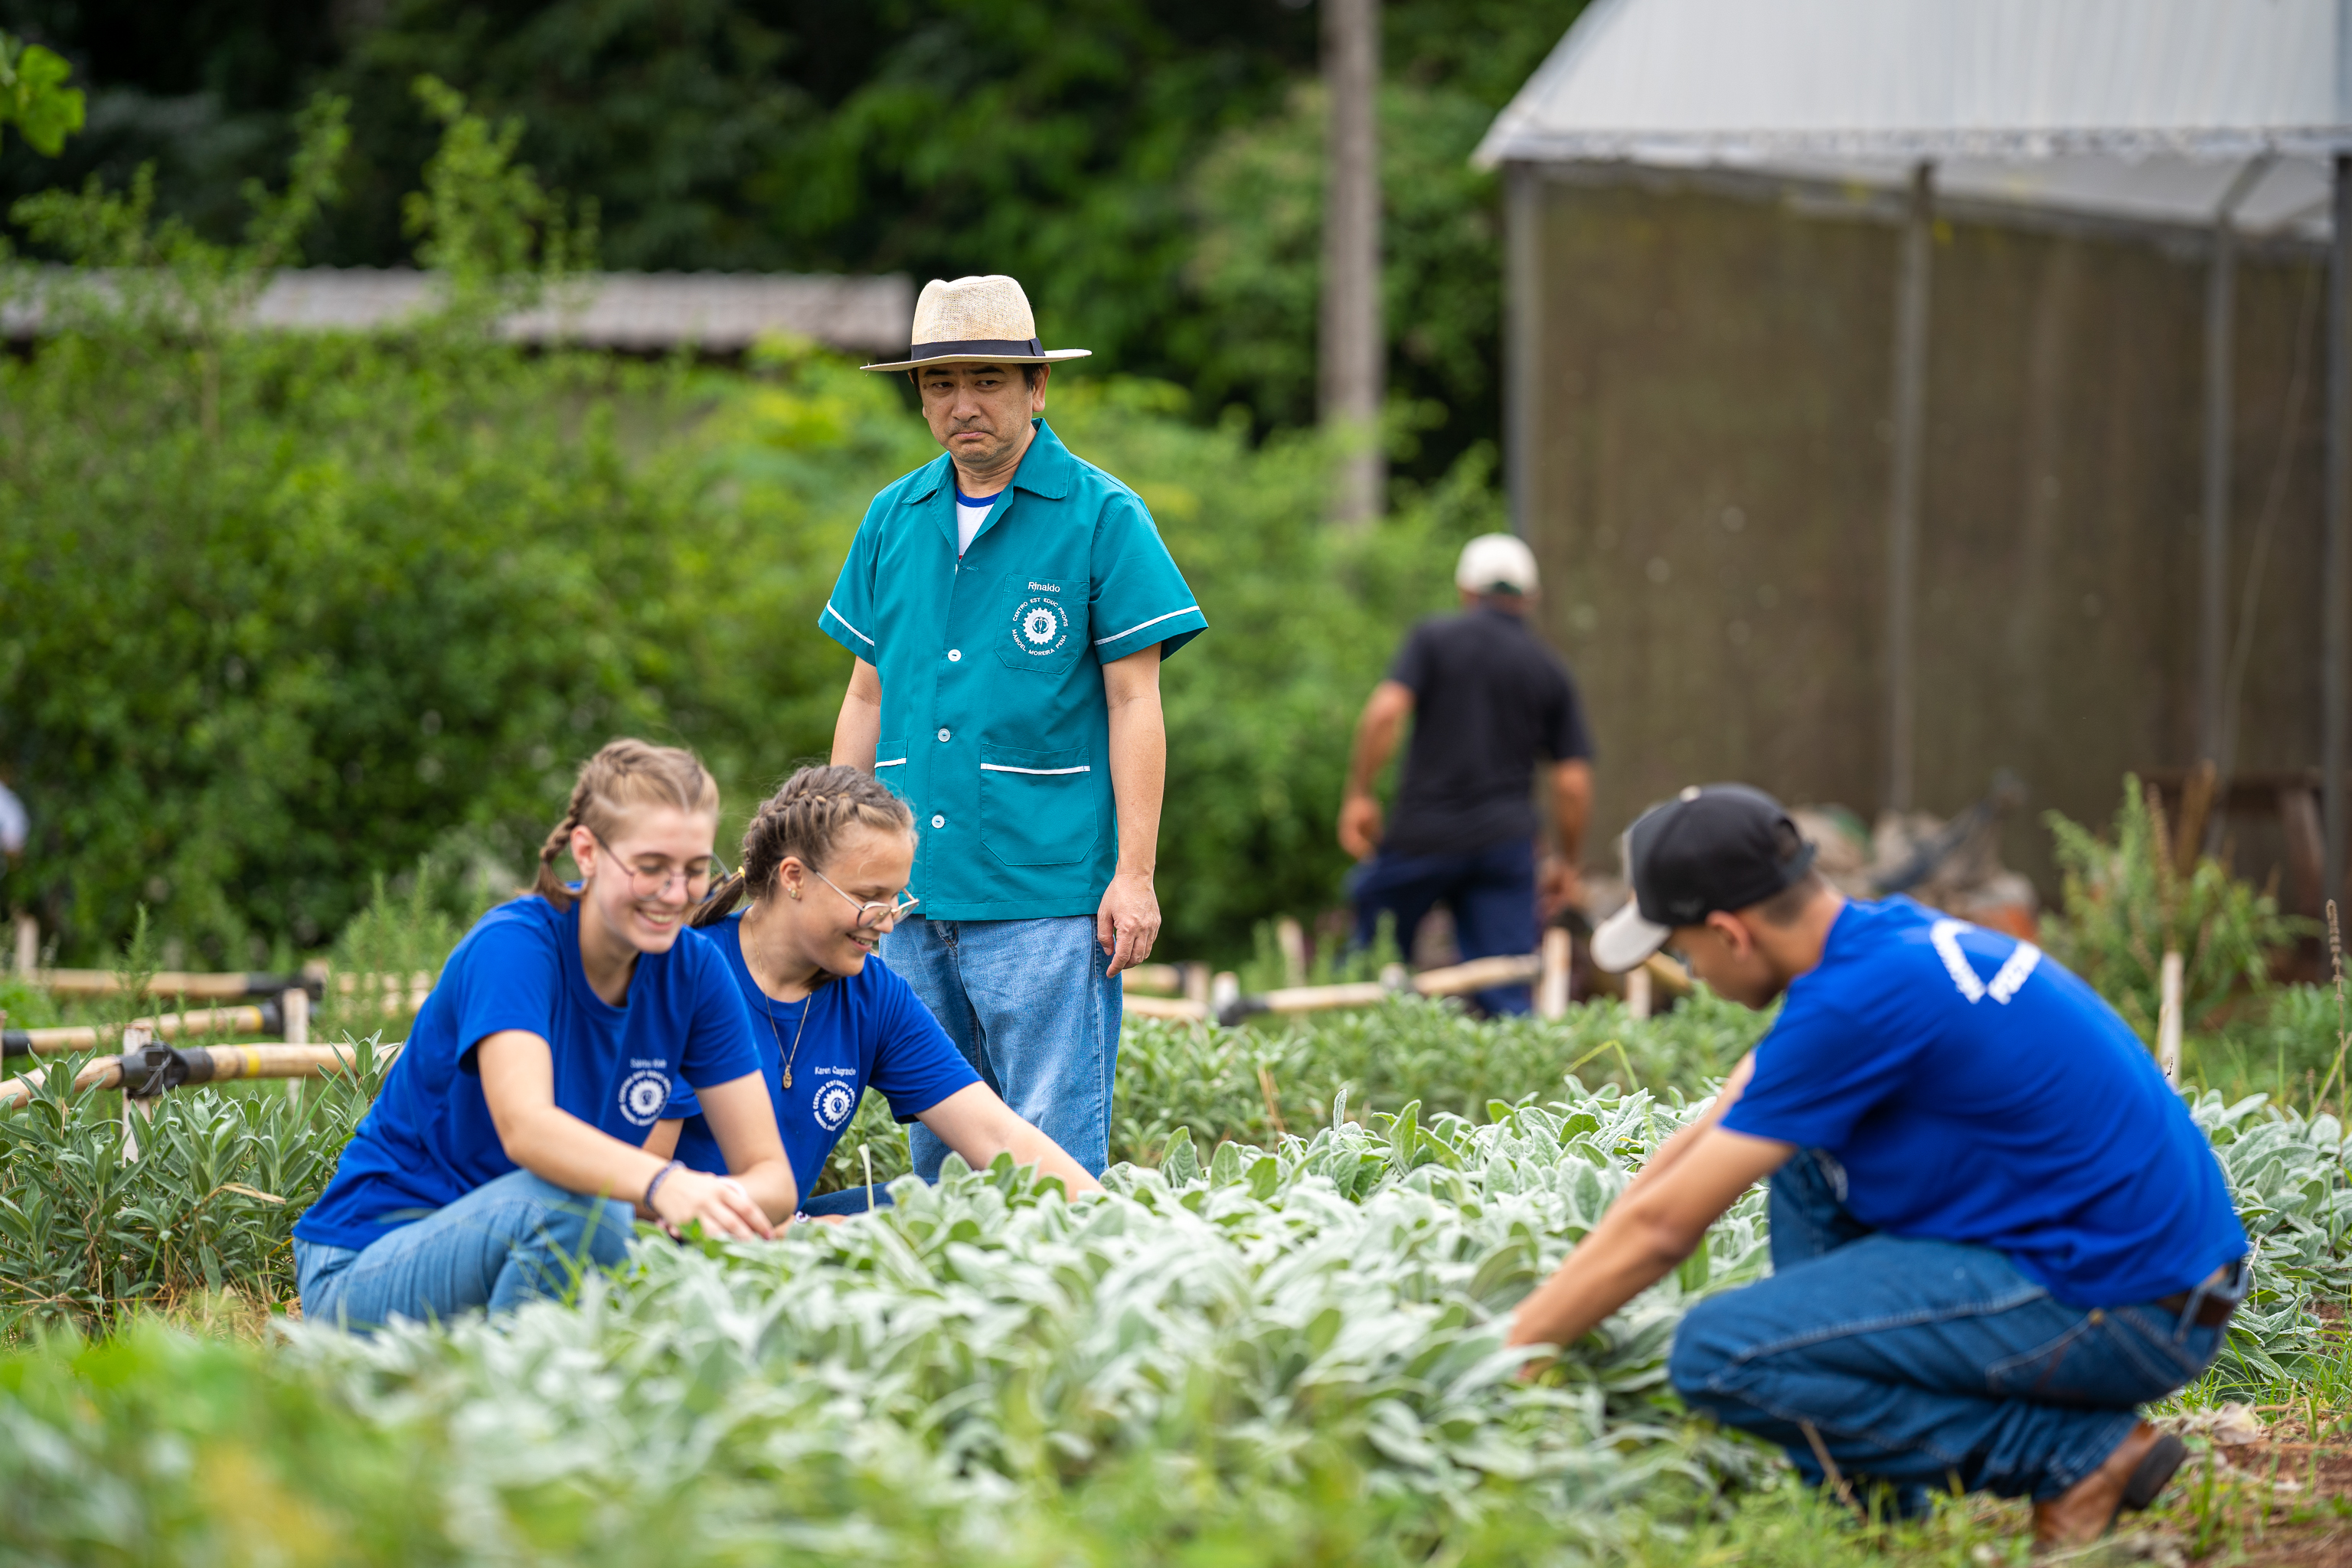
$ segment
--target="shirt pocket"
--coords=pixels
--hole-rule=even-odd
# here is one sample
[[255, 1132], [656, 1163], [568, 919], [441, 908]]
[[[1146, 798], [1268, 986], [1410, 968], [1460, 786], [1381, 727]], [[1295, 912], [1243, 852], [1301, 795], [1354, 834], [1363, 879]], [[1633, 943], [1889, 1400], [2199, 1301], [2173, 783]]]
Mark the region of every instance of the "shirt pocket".
[[875, 776], [896, 795], [905, 799], [907, 769], [908, 752], [905, 740], [884, 740], [877, 742], [874, 767]]
[[1098, 798], [1087, 748], [1043, 752], [982, 743], [981, 799], [982, 841], [999, 861], [1009, 866], [1052, 866], [1082, 862], [1091, 854], [1099, 833]]
[[1002, 664], [1008, 668], [1053, 675], [1067, 671], [1086, 646], [1087, 611], [1090, 584], [1087, 578], [1062, 576], [1040, 572], [1008, 573], [1001, 582], [997, 623], [991, 632]]

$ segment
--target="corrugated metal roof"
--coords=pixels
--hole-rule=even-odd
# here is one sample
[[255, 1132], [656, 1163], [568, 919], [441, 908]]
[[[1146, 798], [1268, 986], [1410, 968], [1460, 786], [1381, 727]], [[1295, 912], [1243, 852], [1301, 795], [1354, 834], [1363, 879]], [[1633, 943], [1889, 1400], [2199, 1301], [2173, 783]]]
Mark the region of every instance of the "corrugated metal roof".
[[2063, 208], [2130, 221], [2203, 225], [2248, 164], [2262, 161], [2238, 210], [2241, 227], [2325, 232], [2327, 156], [2352, 146], [2352, 26], [2347, 0], [1597, 0], [1495, 122], [1475, 154], [1480, 163], [1574, 162], [1743, 171], [1826, 184], [1900, 184], [1913, 163], [1935, 160], [1938, 195], [2021, 207]]
[[[791, 333], [857, 353], [901, 351], [909, 340], [914, 294], [912, 281], [901, 274], [862, 278], [737, 273], [658, 274], [620, 272], [592, 275], [564, 287], [560, 303], [510, 317], [500, 328], [512, 340], [633, 350], [663, 350], [688, 343], [713, 352], [739, 352], [764, 334]], [[293, 330], [365, 330], [391, 325], [434, 307], [436, 284], [432, 275], [409, 269], [310, 268], [278, 273], [256, 302], [252, 317], [255, 324]], [[21, 300], [7, 310], [5, 330], [20, 337], [38, 331], [38, 307]]]

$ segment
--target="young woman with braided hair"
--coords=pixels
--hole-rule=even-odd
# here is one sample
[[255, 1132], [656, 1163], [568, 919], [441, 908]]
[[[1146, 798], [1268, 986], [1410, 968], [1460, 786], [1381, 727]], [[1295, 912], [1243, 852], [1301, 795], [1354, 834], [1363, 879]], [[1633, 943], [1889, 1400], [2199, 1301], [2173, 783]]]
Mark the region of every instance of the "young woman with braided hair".
[[[743, 838], [741, 868], [716, 889], [695, 918], [724, 958], [751, 1011], [753, 1037], [799, 1191], [810, 1192], [868, 1086], [886, 1096], [900, 1121], [918, 1121], [974, 1168], [985, 1168], [1000, 1152], [1061, 1181], [1068, 1194], [1099, 1191], [1098, 1184], [1066, 1152], [1017, 1114], [978, 1075], [909, 986], [875, 957], [879, 939], [914, 902], [903, 898], [917, 846], [908, 807], [867, 773], [846, 765], [801, 768], [760, 808]], [[695, 1170], [730, 1169], [707, 1095], [680, 1090], [647, 1144], [649, 1151], [675, 1153]], [[867, 1193], [860, 1187], [803, 1201], [804, 1212], [827, 1218], [864, 1210]], [[749, 908], [731, 912], [747, 893]]]
[[[719, 1236], [768, 1237], [798, 1200], [740, 997], [721, 957], [687, 921], [711, 881], [719, 792], [692, 752], [619, 739], [583, 765], [565, 816], [546, 840], [535, 890], [488, 911], [457, 945], [326, 1191], [294, 1228], [303, 1315], [366, 1329], [400, 1318], [436, 1321], [479, 1306], [497, 1312], [569, 1286], [587, 1259], [609, 1268], [624, 1258], [634, 1213], [674, 1229], [696, 1220]], [[691, 1084], [732, 1177], [715, 1176], [646, 1151], [646, 1137], [679, 1084]], [[567, 851], [581, 871], [575, 887], [554, 869]]]

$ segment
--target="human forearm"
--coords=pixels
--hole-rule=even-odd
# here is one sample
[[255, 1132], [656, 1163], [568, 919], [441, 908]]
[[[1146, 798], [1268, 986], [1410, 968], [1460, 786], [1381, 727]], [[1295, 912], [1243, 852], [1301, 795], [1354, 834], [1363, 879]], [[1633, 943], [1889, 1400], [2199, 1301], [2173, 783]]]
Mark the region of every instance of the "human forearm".
[[1514, 1311], [1507, 1343], [1568, 1346], [1673, 1269], [1694, 1247], [1698, 1237], [1685, 1237], [1649, 1221], [1640, 1206], [1622, 1198], [1576, 1248], [1567, 1262]]
[[501, 1121], [499, 1131], [505, 1152], [516, 1164], [568, 1192], [637, 1204], [653, 1176], [667, 1164], [667, 1157], [623, 1142], [552, 1104], [530, 1108]]
[[1508, 1342], [1568, 1345], [1656, 1281], [1701, 1244], [1708, 1228], [1748, 1187], [1785, 1161], [1790, 1146], [1708, 1126], [1699, 1127], [1668, 1162], [1628, 1187], [1554, 1274], [1514, 1314]]
[[1034, 1168], [1038, 1175], [1058, 1178], [1069, 1196], [1102, 1191], [1099, 1183], [1045, 1133], [1015, 1117], [1016, 1125], [991, 1149], [985, 1142], [974, 1151], [985, 1158], [975, 1162], [967, 1154], [967, 1162], [981, 1169], [999, 1152], [1009, 1152], [1017, 1166]]
[[856, 664], [837, 717], [830, 760], [833, 764], [853, 766], [871, 773], [876, 762], [881, 724], [880, 703], [881, 690], [877, 669], [861, 658]]
[[788, 1161], [781, 1157], [763, 1161], [731, 1175], [772, 1222], [781, 1223], [789, 1219], [798, 1208], [799, 1195], [796, 1182]]
[[976, 1170], [986, 1168], [1001, 1153], [1011, 1153], [1016, 1164], [1061, 1180], [1068, 1195], [1100, 1191], [1099, 1183], [1048, 1136], [1010, 1109], [992, 1090], [977, 1084], [960, 1090], [919, 1117], [925, 1126]]
[[1349, 796], [1370, 796], [1378, 779], [1394, 753], [1410, 700], [1409, 692], [1401, 704], [1389, 689], [1394, 684], [1383, 682], [1360, 716], [1351, 744], [1347, 792]]
[[1590, 764], [1579, 759], [1554, 763], [1551, 775], [1551, 814], [1557, 854], [1571, 867], [1580, 862], [1591, 810], [1592, 778]]
[[1164, 716], [1156, 682], [1149, 689], [1111, 703], [1108, 709], [1110, 766], [1118, 837], [1117, 875], [1150, 879], [1155, 871], [1157, 837], [1163, 803], [1166, 749]]
[[1705, 1111], [1662, 1143], [1633, 1177], [1620, 1201], [1645, 1189], [1671, 1169], [1720, 1123], [1722, 1117], [1740, 1097], [1752, 1074], [1754, 1060], [1752, 1053], [1741, 1058]]

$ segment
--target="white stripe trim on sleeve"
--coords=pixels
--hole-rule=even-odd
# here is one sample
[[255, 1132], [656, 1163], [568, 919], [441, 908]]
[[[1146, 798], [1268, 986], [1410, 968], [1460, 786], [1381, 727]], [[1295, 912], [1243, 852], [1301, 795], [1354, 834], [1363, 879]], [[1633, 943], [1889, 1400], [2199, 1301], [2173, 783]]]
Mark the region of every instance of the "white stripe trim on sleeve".
[[884, 761], [877, 761], [874, 765], [877, 771], [883, 768], [904, 765], [908, 760], [904, 757]]
[[1090, 765], [1058, 768], [1028, 768], [982, 763], [980, 770], [1029, 775], [1045, 776], [1085, 773], [1091, 772]]
[[846, 621], [828, 600], [824, 610], [832, 616], [845, 627], [870, 647], [876, 646], [874, 638], [862, 632]]
[[1198, 607], [1196, 604], [1152, 618], [1118, 633], [1096, 640], [1094, 646], [1099, 647], [1117, 641], [1164, 621], [1188, 614], [1197, 613]]

